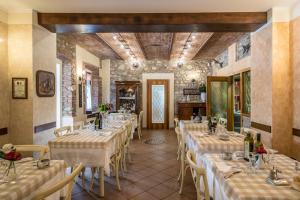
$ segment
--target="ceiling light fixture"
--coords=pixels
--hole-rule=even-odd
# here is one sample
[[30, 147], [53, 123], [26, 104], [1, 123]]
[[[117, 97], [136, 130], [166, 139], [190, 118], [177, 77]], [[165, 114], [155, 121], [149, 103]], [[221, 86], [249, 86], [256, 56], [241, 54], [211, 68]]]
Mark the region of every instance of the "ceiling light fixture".
[[184, 56], [188, 54], [188, 51], [192, 46], [193, 39], [196, 39], [196, 36], [194, 34], [190, 33], [183, 46], [183, 50], [182, 51], [179, 55], [179, 60], [177, 64], [177, 66], [182, 66], [183, 64], [183, 60], [185, 59]]
[[127, 43], [125, 39], [123, 38], [121, 34], [114, 33], [116, 34], [112, 35], [114, 36], [112, 37], [120, 43], [120, 48], [125, 50], [125, 53], [130, 57], [127, 57], [131, 60], [136, 59], [136, 56], [130, 47]]

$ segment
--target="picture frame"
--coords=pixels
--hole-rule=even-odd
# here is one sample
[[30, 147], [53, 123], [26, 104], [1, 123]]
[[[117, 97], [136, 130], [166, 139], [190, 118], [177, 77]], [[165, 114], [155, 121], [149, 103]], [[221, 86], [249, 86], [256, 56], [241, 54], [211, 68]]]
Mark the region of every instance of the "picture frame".
[[28, 99], [28, 78], [18, 77], [13, 77], [12, 80], [12, 98], [15, 99]]
[[36, 92], [38, 97], [53, 97], [55, 94], [55, 77], [54, 73], [46, 71], [40, 70], [39, 69], [36, 73]]

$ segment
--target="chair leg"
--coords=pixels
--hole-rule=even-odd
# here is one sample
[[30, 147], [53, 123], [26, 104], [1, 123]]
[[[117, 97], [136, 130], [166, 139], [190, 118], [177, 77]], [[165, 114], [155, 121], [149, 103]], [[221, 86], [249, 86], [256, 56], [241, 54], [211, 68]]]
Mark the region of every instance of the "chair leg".
[[95, 177], [94, 176], [96, 171], [96, 167], [92, 167], [91, 170], [92, 175], [91, 173], [92, 178], [91, 176], [91, 182], [89, 190], [91, 193], [93, 186]]
[[115, 166], [116, 164], [115, 168], [115, 172], [117, 187], [120, 192], [121, 190], [119, 179], [119, 163], [120, 165], [119, 161], [120, 161], [117, 157], [116, 155], [115, 162]]
[[81, 177], [83, 189], [85, 190], [86, 189], [85, 184], [85, 166], [82, 170], [82, 177]]
[[123, 167], [125, 172], [127, 172], [126, 158], [126, 149], [124, 149], [123, 159], [120, 161], [123, 162]]
[[177, 180], [179, 182], [181, 178], [181, 174], [182, 172], [181, 167], [179, 173]]
[[138, 135], [140, 141], [141, 139], [141, 131], [139, 127], [138, 129]]

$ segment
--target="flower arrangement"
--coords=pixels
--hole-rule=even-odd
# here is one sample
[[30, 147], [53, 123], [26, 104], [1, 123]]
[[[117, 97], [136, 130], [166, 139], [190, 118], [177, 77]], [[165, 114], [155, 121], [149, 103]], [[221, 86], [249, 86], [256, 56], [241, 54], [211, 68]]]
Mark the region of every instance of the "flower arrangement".
[[112, 111], [113, 106], [111, 105], [113, 104], [107, 103], [103, 103], [98, 106], [98, 111], [101, 113], [109, 112]]
[[12, 178], [15, 178], [16, 176], [15, 160], [16, 161], [23, 159], [20, 153], [16, 151], [16, 147], [14, 145], [10, 144], [5, 144], [0, 151], [0, 158], [5, 160], [9, 161], [8, 167], [7, 168], [4, 173], [5, 176], [8, 177], [9, 177], [11, 169], [15, 170], [14, 171]]
[[256, 147], [255, 152], [258, 154], [266, 154], [267, 152], [264, 147], [264, 145], [259, 145], [261, 146]]
[[16, 161], [21, 159], [22, 157], [20, 153], [16, 151], [15, 145], [14, 147], [12, 144], [5, 144], [0, 151], [0, 158], [4, 159], [5, 160], [12, 161]]
[[199, 86], [199, 92], [202, 93], [206, 93], [206, 85], [203, 83], [202, 82]]

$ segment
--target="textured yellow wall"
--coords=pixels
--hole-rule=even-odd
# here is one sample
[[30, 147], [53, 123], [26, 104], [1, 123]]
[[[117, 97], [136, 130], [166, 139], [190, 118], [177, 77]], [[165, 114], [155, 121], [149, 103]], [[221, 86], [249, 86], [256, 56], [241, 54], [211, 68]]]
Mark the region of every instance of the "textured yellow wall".
[[[33, 112], [33, 126], [38, 126], [43, 124], [55, 122], [56, 120], [56, 96], [50, 97], [38, 97], [36, 93], [36, 73], [38, 70], [42, 70], [51, 72], [55, 74], [56, 72], [56, 34], [50, 32], [37, 24], [33, 24], [33, 49], [32, 53], [33, 59]], [[53, 135], [54, 128], [39, 132], [40, 133], [33, 134], [33, 144], [47, 144], [49, 139], [54, 139], [54, 133]], [[36, 17], [34, 12], [34, 18]]]
[[[24, 25], [13, 24], [9, 24], [8, 29], [8, 50], [9, 72], [9, 80], [13, 77], [28, 77], [28, 99], [23, 99], [19, 100], [10, 98], [10, 124], [9, 128], [10, 134], [10, 141], [15, 144], [32, 144], [33, 140], [33, 83], [32, 76], [33, 78], [32, 69], [33, 60], [32, 55], [32, 25], [28, 24]], [[10, 84], [9, 88], [11, 93], [11, 81], [9, 81]]]
[[[291, 21], [291, 57], [293, 73], [293, 128], [300, 129], [300, 55], [300, 17], [298, 17]], [[293, 141], [292, 153], [293, 157], [299, 160], [300, 160], [300, 137], [298, 137], [294, 136]]]
[[293, 103], [292, 96], [292, 70], [290, 62], [290, 22], [277, 22], [273, 23], [272, 42], [273, 45], [272, 50], [272, 63], [273, 61], [272, 70], [272, 131], [273, 137], [272, 142], [272, 146], [280, 152], [290, 156], [291, 155], [292, 133], [292, 108], [293, 110], [292, 103]]
[[[0, 128], [4, 128], [9, 126], [9, 94], [9, 90], [8, 83], [9, 85], [8, 72], [8, 57], [7, 53], [8, 49], [7, 43], [8, 27], [6, 23], [2, 22], [0, 22], [0, 40], [1, 38], [0, 47], [0, 92], [1, 96], [0, 101]], [[8, 142], [9, 138], [9, 137], [8, 133], [7, 135], [0, 136], [0, 146]]]

